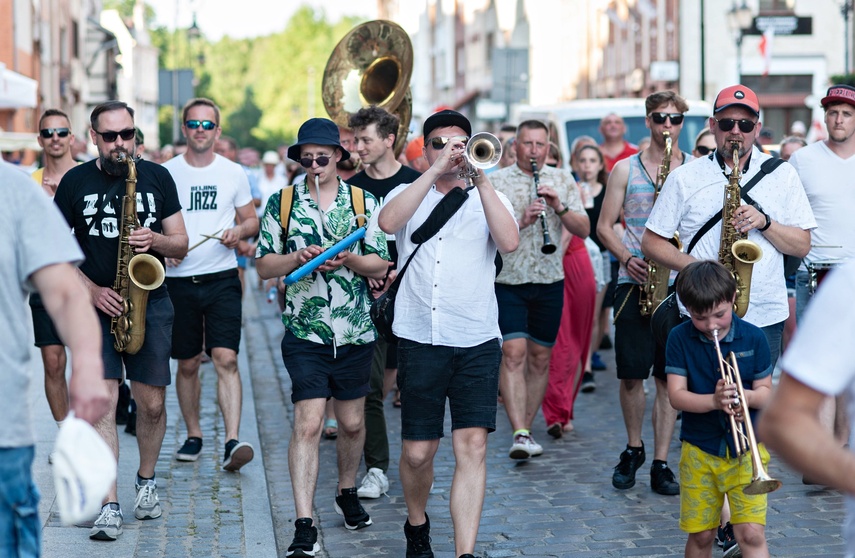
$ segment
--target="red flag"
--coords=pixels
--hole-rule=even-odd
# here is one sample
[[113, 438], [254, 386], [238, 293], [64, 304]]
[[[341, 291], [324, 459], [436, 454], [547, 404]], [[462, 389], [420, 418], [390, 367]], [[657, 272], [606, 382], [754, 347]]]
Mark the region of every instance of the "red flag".
[[763, 77], [768, 76], [771, 64], [772, 54], [772, 48], [774, 36], [774, 28], [771, 26], [765, 30], [762, 36], [758, 46], [760, 53], [763, 58]]

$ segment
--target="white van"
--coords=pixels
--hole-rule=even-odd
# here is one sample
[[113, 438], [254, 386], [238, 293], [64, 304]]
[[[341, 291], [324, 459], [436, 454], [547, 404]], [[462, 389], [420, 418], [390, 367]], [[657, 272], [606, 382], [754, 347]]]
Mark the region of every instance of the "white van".
[[[645, 125], [646, 110], [644, 98], [608, 98], [576, 100], [551, 106], [535, 107], [520, 107], [515, 123], [530, 119], [540, 119], [555, 126], [558, 132], [559, 144], [566, 165], [569, 161], [569, 149], [574, 139], [582, 135], [588, 135], [596, 139], [598, 143], [602, 143], [603, 139], [599, 131], [599, 125], [602, 118], [610, 114], [616, 114], [622, 117], [627, 127], [626, 139], [635, 144], [645, 137], [649, 136], [649, 131]], [[691, 152], [696, 135], [708, 125], [708, 120], [712, 113], [712, 105], [705, 101], [688, 101], [689, 107], [679, 139], [679, 147], [686, 152]]]

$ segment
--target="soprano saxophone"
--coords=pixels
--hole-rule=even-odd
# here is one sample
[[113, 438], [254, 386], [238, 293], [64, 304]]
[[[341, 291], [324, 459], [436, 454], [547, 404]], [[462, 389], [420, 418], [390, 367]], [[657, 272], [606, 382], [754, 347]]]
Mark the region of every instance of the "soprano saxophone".
[[133, 157], [120, 154], [118, 160], [128, 165], [128, 176], [126, 180], [126, 192], [122, 200], [121, 229], [118, 252], [117, 272], [112, 289], [123, 298], [123, 309], [121, 315], [111, 318], [111, 333], [115, 338], [114, 346], [117, 351], [135, 355], [143, 345], [145, 333], [145, 319], [148, 293], [161, 285], [165, 277], [163, 265], [151, 254], [135, 254], [134, 249], [129, 242], [131, 232], [138, 226], [136, 191], [137, 176], [135, 163]]
[[[668, 286], [670, 275], [670, 269], [660, 266], [653, 260], [645, 258], [647, 265], [647, 279], [641, 287], [639, 299], [640, 313], [644, 316], [650, 316], [656, 308], [668, 295]], [[672, 150], [672, 139], [666, 130], [663, 134], [665, 141], [665, 150], [663, 158], [658, 170], [657, 179], [654, 195], [654, 205], [670, 171], [670, 166]], [[682, 244], [679, 238], [679, 233], [675, 233], [670, 242], [682, 251]]]
[[731, 147], [733, 155], [733, 169], [729, 177], [728, 183], [725, 189], [722, 213], [722, 223], [720, 247], [718, 259], [732, 274], [737, 284], [736, 298], [734, 304], [734, 311], [740, 318], [745, 315], [749, 307], [750, 288], [753, 265], [762, 258], [762, 249], [758, 244], [745, 238], [745, 234], [739, 232], [733, 224], [734, 214], [741, 204], [741, 190], [739, 182], [741, 178], [739, 155], [740, 142], [732, 142]]

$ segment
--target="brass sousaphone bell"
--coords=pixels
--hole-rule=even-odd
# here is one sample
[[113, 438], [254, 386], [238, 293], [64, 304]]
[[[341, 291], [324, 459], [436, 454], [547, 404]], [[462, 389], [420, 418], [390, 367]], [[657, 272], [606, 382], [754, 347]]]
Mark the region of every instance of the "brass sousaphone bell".
[[322, 92], [323, 103], [331, 120], [341, 127], [347, 128], [349, 117], [363, 107], [378, 106], [398, 116], [400, 123], [394, 148], [396, 156], [400, 154], [406, 141], [412, 110], [412, 98], [409, 88], [413, 67], [413, 46], [407, 34], [398, 24], [384, 20], [374, 20], [362, 24], [349, 31], [339, 42], [329, 58], [323, 75]]

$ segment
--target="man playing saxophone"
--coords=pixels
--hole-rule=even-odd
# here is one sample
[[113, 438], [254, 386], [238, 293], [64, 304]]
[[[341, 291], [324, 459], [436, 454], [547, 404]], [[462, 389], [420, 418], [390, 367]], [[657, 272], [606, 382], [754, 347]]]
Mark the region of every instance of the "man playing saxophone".
[[[617, 372], [620, 382], [620, 401], [627, 434], [627, 444], [613, 473], [612, 485], [620, 490], [634, 487], [636, 471], [647, 459], [642, 437], [642, 426], [646, 401], [642, 383], [652, 372], [656, 387], [656, 396], [652, 413], [654, 453], [651, 469], [651, 488], [659, 494], [674, 495], [679, 494], [679, 486], [667, 463], [668, 450], [675, 426], [676, 413], [668, 403], [664, 365], [664, 347], [657, 347], [650, 326], [650, 316], [642, 314], [639, 302], [642, 288], [647, 278], [648, 263], [642, 258], [640, 241], [650, 209], [654, 205], [655, 193], [666, 151], [665, 134], [670, 135], [672, 151], [668, 167], [671, 172], [692, 157], [677, 148], [684, 114], [689, 109], [686, 101], [674, 92], [663, 91], [650, 94], [645, 101], [647, 114], [646, 125], [650, 130], [651, 144], [649, 148], [617, 163], [609, 178], [597, 229], [598, 236], [606, 247], [621, 263], [615, 295], [615, 345]], [[622, 211], [627, 230], [621, 239], [612, 228], [621, 216]], [[667, 267], [657, 266], [663, 281], [673, 280]]]
[[[171, 379], [169, 365], [173, 308], [164, 286], [157, 288], [148, 293], [145, 324], [131, 324], [131, 328], [145, 328], [143, 345], [135, 355], [117, 351], [110, 328], [112, 318], [123, 314], [125, 301], [111, 286], [117, 281], [119, 242], [128, 242], [136, 254], [151, 254], [162, 263], [165, 257], [183, 258], [187, 252], [188, 241], [175, 184], [168, 172], [161, 166], [145, 161], [136, 162], [136, 208], [139, 227], [121, 227], [122, 200], [128, 188], [129, 167], [127, 160], [135, 155], [134, 110], [122, 101], [109, 101], [95, 107], [90, 118], [92, 140], [98, 148], [99, 158], [67, 171], [57, 188], [55, 202], [71, 228], [86, 258], [78, 271], [87, 287], [101, 323], [104, 376], [111, 395], [110, 411], [94, 426], [119, 458], [115, 412], [119, 386], [125, 368], [137, 406], [137, 439], [140, 461], [135, 481], [137, 496], [134, 507], [134, 516], [139, 520], [159, 518], [162, 514], [155, 478], [155, 467], [166, 429], [165, 390]], [[114, 484], [90, 533], [92, 539], [114, 541], [122, 532], [123, 517]]]
[[[760, 107], [755, 93], [741, 84], [724, 88], [717, 96], [709, 123], [717, 145], [716, 151], [670, 173], [647, 223], [641, 246], [644, 254], [662, 265], [678, 271], [695, 260], [710, 259], [718, 260], [720, 251], [729, 251], [731, 246], [722, 246], [722, 225], [734, 232], [724, 238], [745, 237], [759, 246], [763, 256], [754, 264], [750, 284], [750, 304], [743, 319], [763, 329], [768, 341], [773, 365], [779, 356], [783, 326], [789, 312], [783, 264], [783, 253], [804, 258], [810, 247], [810, 231], [816, 224], [802, 184], [792, 166], [784, 164], [762, 177], [750, 191], [750, 197], [756, 205], [747, 205], [744, 197], [734, 203], [724, 222], [717, 222], [696, 238], [713, 216], [722, 215], [725, 189], [733, 179], [733, 147], [736, 143], [742, 188], [759, 173], [770, 156], [754, 147], [754, 141], [762, 126], [759, 120]], [[679, 251], [669, 241], [677, 231], [685, 246], [693, 248], [688, 253]], [[686, 315], [685, 307], [680, 305], [681, 314]]]

